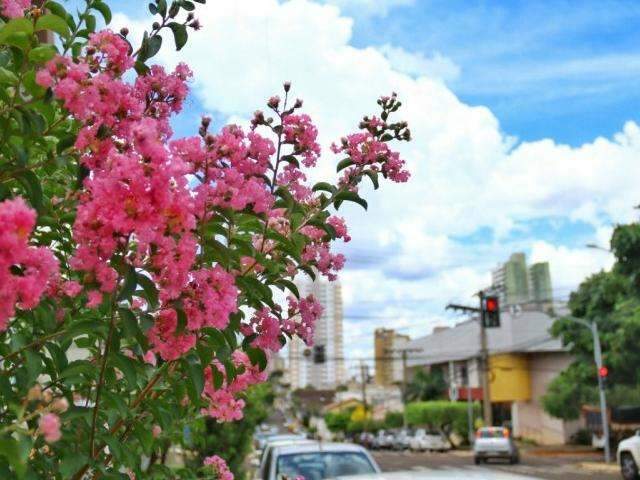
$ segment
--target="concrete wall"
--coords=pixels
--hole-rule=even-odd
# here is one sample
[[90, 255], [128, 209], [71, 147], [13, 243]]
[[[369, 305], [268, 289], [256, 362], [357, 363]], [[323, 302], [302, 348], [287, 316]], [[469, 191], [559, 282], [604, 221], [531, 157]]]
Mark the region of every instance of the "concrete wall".
[[512, 412], [514, 433], [515, 437], [523, 437], [544, 445], [563, 444], [567, 442], [571, 436], [579, 427], [579, 422], [566, 422], [552, 417], [545, 413], [541, 404], [541, 398], [547, 390], [548, 384], [564, 369], [571, 363], [572, 359], [569, 354], [560, 352], [554, 353], [547, 352], [529, 354], [528, 360], [531, 385], [531, 399], [527, 401], [518, 401], [513, 403]]

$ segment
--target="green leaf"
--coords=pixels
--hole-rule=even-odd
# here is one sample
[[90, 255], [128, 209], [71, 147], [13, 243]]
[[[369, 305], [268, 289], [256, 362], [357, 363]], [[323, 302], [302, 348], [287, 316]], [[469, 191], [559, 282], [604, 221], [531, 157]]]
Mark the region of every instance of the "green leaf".
[[110, 9], [108, 5], [106, 3], [99, 1], [92, 3], [91, 9], [92, 8], [100, 12], [104, 20], [107, 25], [111, 22], [112, 18], [112, 14]]
[[86, 14], [85, 17], [85, 24], [87, 29], [91, 32], [95, 32], [96, 28], [96, 17], [90, 14]]
[[299, 291], [297, 287], [294, 283], [290, 281], [285, 279], [281, 279], [276, 282], [276, 285], [287, 288], [288, 289], [292, 292], [297, 299], [299, 299], [300, 295]]
[[332, 185], [326, 182], [320, 182], [316, 184], [315, 184], [312, 189], [314, 192], [321, 191], [325, 191], [333, 194], [336, 190], [335, 186]]
[[111, 356], [112, 364], [122, 372], [126, 381], [131, 389], [135, 389], [137, 385], [137, 376], [134, 364], [135, 364], [135, 360], [131, 359], [120, 353], [113, 353]]
[[378, 173], [370, 170], [368, 170], [364, 172], [370, 179], [374, 187], [374, 189], [379, 189]]
[[16, 179], [22, 184], [24, 188], [32, 206], [38, 211], [42, 211], [43, 205], [43, 191], [39, 179], [32, 170], [26, 170], [15, 174]]
[[140, 332], [140, 330], [135, 314], [130, 310], [126, 308], [119, 308], [118, 311], [120, 318], [122, 322], [125, 335], [129, 338], [133, 338], [137, 337]]
[[339, 172], [344, 169], [354, 164], [354, 161], [350, 158], [346, 158], [342, 160], [337, 164], [337, 172]]
[[86, 360], [77, 360], [70, 363], [69, 366], [62, 371], [59, 378], [67, 378], [82, 375], [92, 378], [96, 375], [97, 367], [90, 362]]
[[178, 51], [182, 49], [186, 43], [188, 38], [187, 30], [185, 25], [176, 22], [172, 22], [167, 25], [173, 32], [176, 48]]
[[0, 84], [5, 84], [16, 85], [18, 82], [18, 77], [11, 71], [3, 67], [0, 67]]
[[11, 20], [5, 24], [0, 28], [0, 43], [4, 43], [6, 39], [15, 34], [21, 33], [29, 36], [33, 34], [34, 30], [33, 27], [33, 23], [29, 20], [25, 18], [17, 18]]
[[267, 358], [265, 353], [262, 349], [250, 347], [245, 350], [253, 366], [254, 365], [258, 365], [261, 371], [265, 370], [267, 366]]
[[127, 269], [125, 274], [124, 283], [122, 288], [118, 296], [118, 300], [123, 300], [128, 299], [130, 300], [135, 291], [137, 284], [137, 275], [134, 267], [128, 264]]
[[146, 59], [151, 58], [157, 54], [161, 48], [162, 44], [162, 37], [158, 35], [154, 35], [148, 39], [145, 54]]
[[144, 292], [144, 297], [147, 301], [152, 309], [156, 309], [158, 305], [158, 291], [156, 286], [154, 282], [148, 277], [142, 273], [138, 273], [137, 278], [137, 282], [142, 288]]
[[57, 51], [55, 47], [51, 45], [42, 45], [31, 50], [28, 55], [29, 60], [35, 63], [44, 63], [48, 61], [56, 55]]
[[359, 204], [366, 210], [368, 206], [367, 202], [363, 199], [356, 193], [351, 191], [342, 191], [336, 195], [335, 202], [336, 210], [341, 205], [343, 201], [351, 201]]
[[64, 19], [54, 14], [46, 14], [38, 18], [36, 22], [35, 31], [48, 30], [54, 31], [64, 38], [68, 38], [70, 33], [68, 24]]
[[204, 386], [204, 377], [203, 370], [196, 356], [190, 355], [184, 362], [186, 372], [188, 376], [187, 391], [191, 400], [198, 405]]
[[180, 334], [184, 333], [186, 328], [187, 328], [188, 319], [183, 309], [178, 307], [174, 307], [175, 312], [176, 310], [177, 316], [177, 324], [175, 333], [179, 335]]
[[166, 0], [156, 0], [157, 8], [158, 12], [163, 18], [166, 16], [167, 12], [167, 5]]

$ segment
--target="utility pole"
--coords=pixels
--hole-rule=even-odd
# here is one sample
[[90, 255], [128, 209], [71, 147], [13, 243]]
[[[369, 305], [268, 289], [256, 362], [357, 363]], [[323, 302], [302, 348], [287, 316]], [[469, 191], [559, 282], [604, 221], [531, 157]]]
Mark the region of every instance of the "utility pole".
[[[408, 357], [408, 353], [414, 353], [421, 352], [423, 349], [411, 348], [404, 349], [389, 349], [386, 351], [390, 353], [394, 353], [401, 352], [402, 368], [402, 380], [401, 391], [403, 407], [405, 411], [403, 417], [403, 425], [406, 429], [407, 424], [406, 417], [407, 391], [408, 379], [408, 368], [407, 363]], [[393, 357], [389, 360], [393, 362], [395, 360]]]
[[467, 395], [467, 411], [468, 431], [468, 435], [469, 445], [473, 444], [474, 438], [473, 412], [472, 399], [470, 379], [469, 366], [468, 361], [465, 370], [465, 379]]
[[595, 321], [589, 321], [579, 318], [570, 316], [560, 317], [568, 321], [579, 324], [588, 328], [591, 332], [593, 340], [594, 352], [594, 360], [597, 370], [600, 407], [604, 441], [604, 450], [605, 462], [608, 463], [611, 461], [610, 437], [608, 418], [606, 396], [603, 379], [600, 373], [603, 367], [601, 346], [597, 324]]
[[[490, 396], [489, 367], [489, 360], [485, 319], [485, 292], [480, 290], [477, 294], [480, 300], [480, 304], [479, 308], [456, 304], [448, 304], [446, 309], [458, 310], [468, 313], [473, 313], [478, 314], [478, 318], [480, 331], [479, 371], [481, 379], [483, 406], [483, 415], [484, 421], [487, 426], [492, 426], [493, 424]], [[497, 307], [497, 301], [493, 300], [495, 304], [494, 307]]]
[[360, 360], [361, 385], [362, 402], [364, 411], [365, 418], [364, 423], [364, 430], [367, 431], [367, 410], [366, 387], [366, 383], [367, 377], [366, 366], [363, 360]]
[[480, 319], [479, 323], [480, 329], [480, 336], [481, 378], [483, 394], [483, 416], [486, 426], [492, 426], [493, 424], [490, 394], [489, 369], [489, 359], [487, 343], [487, 337], [485, 325], [482, 316], [484, 296], [484, 292], [480, 291], [478, 294], [480, 299]]

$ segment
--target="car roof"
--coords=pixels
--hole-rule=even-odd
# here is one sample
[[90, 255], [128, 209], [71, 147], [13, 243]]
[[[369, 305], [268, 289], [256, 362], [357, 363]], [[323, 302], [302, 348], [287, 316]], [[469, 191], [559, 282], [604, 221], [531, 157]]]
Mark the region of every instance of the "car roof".
[[344, 443], [322, 442], [310, 442], [312, 443], [296, 444], [290, 444], [276, 447], [277, 454], [281, 455], [285, 454], [300, 453], [327, 452], [353, 452], [364, 453], [367, 451], [361, 446], [356, 444]]
[[[458, 480], [462, 478], [466, 480], [487, 480], [487, 471], [476, 471], [464, 469], [454, 469], [447, 470], [421, 470], [403, 471], [375, 474], [368, 474], [349, 476], [340, 476], [335, 478], [342, 480]], [[491, 480], [527, 480], [532, 478], [514, 474], [496, 471], [491, 471]]]
[[290, 439], [283, 439], [271, 441], [267, 442], [266, 447], [268, 448], [281, 447], [279, 446], [291, 445], [310, 444], [317, 443], [317, 441], [304, 438], [292, 438]]

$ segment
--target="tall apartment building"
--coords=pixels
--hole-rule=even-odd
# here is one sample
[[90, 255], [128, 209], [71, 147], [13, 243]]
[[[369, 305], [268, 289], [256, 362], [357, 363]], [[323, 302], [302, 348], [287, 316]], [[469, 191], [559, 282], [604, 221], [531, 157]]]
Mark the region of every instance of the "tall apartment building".
[[508, 261], [498, 266], [492, 273], [492, 285], [500, 296], [502, 305], [516, 305], [530, 303], [546, 303], [552, 301], [552, 292], [550, 272], [548, 261], [534, 264], [530, 267], [527, 266], [525, 254], [519, 252], [511, 255]]
[[343, 309], [341, 287], [339, 282], [329, 282], [323, 279], [319, 279], [314, 282], [307, 280], [295, 281], [301, 296], [314, 295], [324, 308], [323, 313], [316, 323], [314, 335], [314, 345], [324, 346], [326, 362], [321, 364], [315, 364], [313, 360], [313, 354], [308, 354], [308, 348], [299, 338], [294, 338], [289, 345], [289, 358], [288, 379], [292, 389], [304, 388], [311, 386], [317, 389], [333, 389], [346, 381], [343, 355]]
[[375, 330], [374, 335], [375, 369], [375, 384], [382, 386], [389, 386], [401, 382], [404, 374], [403, 369], [402, 362], [397, 351], [410, 341], [410, 337], [406, 335], [398, 334], [395, 330], [391, 329], [380, 328]]

